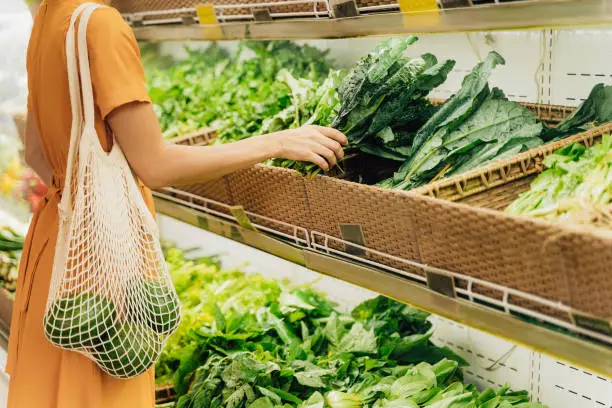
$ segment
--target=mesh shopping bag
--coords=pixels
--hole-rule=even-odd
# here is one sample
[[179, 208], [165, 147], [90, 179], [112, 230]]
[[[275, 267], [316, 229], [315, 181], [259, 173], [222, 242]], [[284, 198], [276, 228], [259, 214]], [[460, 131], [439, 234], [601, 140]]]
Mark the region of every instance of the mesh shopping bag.
[[[180, 319], [180, 304], [169, 275], [159, 241], [157, 226], [153, 217], [146, 205], [134, 176], [118, 144], [114, 143], [109, 154], [101, 148], [94, 126], [94, 105], [86, 38], [87, 24], [92, 13], [100, 6], [95, 4], [83, 4], [73, 13], [66, 39], [67, 62], [72, 111], [72, 126], [65, 185], [59, 208], [59, 230], [51, 281], [44, 319], [45, 336], [56, 346], [83, 353], [110, 375], [121, 378], [129, 378], [142, 373], [156, 363], [166, 338], [178, 327]], [[74, 37], [78, 39], [78, 66]], [[79, 17], [78, 30], [75, 36], [76, 22]]]

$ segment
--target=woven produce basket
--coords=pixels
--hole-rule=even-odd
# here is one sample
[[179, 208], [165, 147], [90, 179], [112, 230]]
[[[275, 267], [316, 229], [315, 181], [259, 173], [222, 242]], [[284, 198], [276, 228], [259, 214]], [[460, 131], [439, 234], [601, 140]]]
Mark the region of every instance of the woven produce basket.
[[[406, 194], [400, 194], [391, 190], [384, 190], [374, 187], [323, 176], [318, 176], [306, 181], [307, 198], [312, 216], [308, 225], [311, 230], [351, 242], [362, 242], [361, 246], [394, 256], [417, 262], [421, 262], [413, 220], [414, 215], [412, 202], [414, 198]], [[398, 269], [424, 276], [424, 272], [420, 269], [371, 251], [365, 251], [360, 257]], [[362, 234], [354, 239], [347, 235], [347, 226], [356, 226]], [[349, 252], [355, 252], [351, 246], [335, 244], [333, 242], [328, 244], [333, 249]]]
[[[228, 176], [230, 192], [234, 204], [242, 206], [246, 210], [268, 218], [301, 227], [307, 228], [311, 218], [308, 205], [305, 186], [306, 178], [292, 170], [259, 164], [252, 168], [238, 171]], [[272, 228], [277, 228], [279, 224], [268, 222], [264, 218], [256, 223]]]
[[[417, 213], [418, 236], [423, 262], [480, 277], [488, 281], [501, 283], [505, 280], [512, 279], [508, 286], [560, 302], [582, 312], [608, 319], [612, 318], [612, 238], [585, 227], [570, 228], [544, 221], [519, 217], [510, 217], [500, 212], [518, 198], [519, 194], [528, 190], [533, 179], [543, 170], [542, 159], [558, 149], [574, 143], [582, 143], [588, 146], [601, 140], [601, 135], [612, 132], [612, 122], [582, 133], [526, 152], [512, 158], [413, 190], [412, 193], [464, 204], [472, 207], [443, 205], [441, 201], [429, 201]], [[426, 221], [432, 213], [435, 221]]]
[[164, 384], [162, 385], [157, 385], [155, 389], [156, 404], [162, 404], [174, 401], [176, 398], [176, 396], [173, 384]]
[[399, 4], [397, 0], [356, 0], [357, 8], [360, 9], [366, 7], [375, 7], [379, 8], [383, 7], [382, 10], [360, 10], [360, 12], [364, 12], [369, 13], [367, 12], [388, 11], [399, 11], [400, 9]]
[[[112, 0], [110, 4], [123, 14], [142, 13], [152, 13], [141, 16], [143, 21], [160, 20], [173, 18], [192, 17], [196, 18], [195, 6], [203, 3], [192, 0]], [[174, 12], [164, 13], [159, 13], [168, 10], [174, 10]]]
[[207, 145], [213, 142], [217, 137], [217, 133], [215, 129], [211, 128], [202, 128], [200, 130], [174, 138], [170, 140], [173, 143], [178, 145], [199, 146]]
[[[212, 0], [204, 2], [192, 0], [113, 0], [111, 4], [123, 14], [155, 12], [143, 15], [143, 20], [156, 20], [181, 17], [196, 17], [195, 7], [204, 4], [213, 4], [215, 12], [220, 21], [226, 16], [238, 16], [242, 15], [248, 18], [252, 18], [253, 10], [267, 9], [275, 18], [287, 16], [285, 17], [295, 17], [297, 13], [328, 13], [327, 2], [323, 0], [306, 0], [302, 3], [288, 2], [284, 0], [268, 0], [264, 1], [248, 0]], [[159, 13], [166, 10], [173, 11], [168, 13]], [[266, 3], [266, 7], [257, 5]], [[270, 5], [270, 3], [278, 3], [278, 5]], [[304, 17], [304, 15], [298, 14], [298, 16]]]

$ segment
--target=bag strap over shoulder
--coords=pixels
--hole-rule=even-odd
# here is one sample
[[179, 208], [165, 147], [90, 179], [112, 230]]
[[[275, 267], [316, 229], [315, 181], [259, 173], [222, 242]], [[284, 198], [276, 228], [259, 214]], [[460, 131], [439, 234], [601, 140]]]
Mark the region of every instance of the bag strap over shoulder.
[[[78, 158], [79, 145], [82, 137], [95, 136], [95, 125], [93, 91], [90, 74], [87, 40], [87, 26], [92, 13], [97, 9], [104, 6], [93, 3], [85, 3], [78, 6], [72, 14], [66, 38], [66, 51], [68, 79], [72, 117], [70, 140], [66, 172], [65, 189], [60, 205], [60, 215], [64, 217], [72, 198], [72, 182]], [[80, 18], [77, 34], [78, 38], [78, 64], [77, 61], [77, 51], [75, 37], [76, 21]], [[91, 131], [84, 131], [86, 129]]]

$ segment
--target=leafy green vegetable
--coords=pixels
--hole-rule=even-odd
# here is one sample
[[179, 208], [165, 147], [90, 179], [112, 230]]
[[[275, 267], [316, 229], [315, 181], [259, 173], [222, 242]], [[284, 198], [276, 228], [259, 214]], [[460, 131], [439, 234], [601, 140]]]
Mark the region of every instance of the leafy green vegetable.
[[410, 150], [412, 135], [434, 112], [434, 107], [424, 98], [428, 93], [443, 82], [454, 65], [454, 61], [438, 62], [436, 57], [430, 54], [411, 59], [402, 56], [407, 47], [416, 41], [417, 37], [391, 38], [381, 42], [354, 66], [339, 88], [339, 94], [342, 105], [332, 125], [347, 135], [351, 145], [368, 153], [395, 160], [405, 160]]
[[612, 228], [612, 136], [604, 135], [601, 142], [587, 149], [581, 144], [574, 144], [558, 150], [553, 154], [545, 158], [543, 162], [547, 169], [534, 180], [529, 191], [524, 193], [505, 210], [510, 214], [532, 216], [567, 223], [590, 224], [606, 228]]
[[586, 130], [588, 124], [593, 124], [598, 125], [612, 121], [612, 86], [605, 86], [601, 83], [594, 86], [586, 100], [568, 117], [562, 121], [554, 128], [546, 129], [542, 136], [546, 141], [559, 139]]
[[23, 247], [24, 243], [24, 237], [12, 229], [6, 226], [0, 226], [0, 251], [6, 252], [17, 251], [21, 251]]
[[436, 347], [430, 342], [431, 324], [426, 320], [429, 314], [381, 296], [366, 301], [347, 314], [340, 312], [325, 297], [306, 286], [292, 288], [283, 283], [257, 275], [248, 275], [235, 271], [222, 271], [214, 260], [204, 258], [187, 260], [179, 249], [166, 250], [172, 276], [185, 310], [190, 326], [181, 328], [171, 339], [171, 346], [160, 364], [166, 376], [175, 369], [175, 388], [179, 396], [176, 407], [185, 408], [233, 407], [260, 408], [429, 407], [504, 407], [496, 402], [485, 405], [496, 398], [510, 407], [529, 401], [526, 394], [512, 394], [507, 392], [479, 394], [473, 388], [462, 384], [460, 367], [465, 362], [450, 351]]
[[327, 77], [328, 69], [327, 53], [307, 45], [300, 45], [287, 41], [268, 42], [242, 42], [233, 55], [215, 44], [204, 50], [187, 50], [187, 58], [166, 70], [153, 70], [148, 73], [148, 88], [165, 137], [170, 138], [208, 126], [216, 128], [221, 143], [239, 140], [259, 133], [265, 120], [291, 106], [291, 95], [285, 84], [276, 79], [283, 69], [294, 77], [319, 84]]
[[540, 137], [543, 127], [529, 110], [516, 103], [507, 100], [501, 91], [497, 89], [490, 90], [488, 84], [489, 75], [496, 66], [504, 63], [503, 57], [492, 51], [483, 62], [478, 64], [464, 79], [460, 91], [444, 103], [437, 111], [418, 131], [415, 137], [410, 157], [400, 168], [392, 180], [384, 181], [382, 185], [405, 189], [409, 189], [425, 184], [438, 177], [457, 174], [492, 161], [507, 157], [542, 144]]

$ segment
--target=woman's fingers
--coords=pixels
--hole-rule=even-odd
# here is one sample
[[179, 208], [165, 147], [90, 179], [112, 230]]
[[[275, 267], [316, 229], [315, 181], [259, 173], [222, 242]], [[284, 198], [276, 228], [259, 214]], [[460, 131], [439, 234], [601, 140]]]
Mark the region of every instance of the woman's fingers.
[[312, 151], [306, 151], [308, 152], [304, 154], [304, 161], [307, 161], [313, 163], [317, 165], [325, 171], [329, 170], [329, 165], [327, 161], [321, 156]]
[[337, 161], [341, 161], [344, 156], [344, 151], [340, 143], [333, 139], [326, 137], [321, 134], [318, 134], [314, 136], [316, 142], [321, 144], [334, 153]]
[[337, 163], [337, 159], [335, 154], [332, 150], [321, 144], [317, 144], [316, 146], [313, 146], [313, 151], [320, 156], [324, 158], [327, 162], [329, 166], [327, 167], [331, 168], [334, 167]]
[[313, 128], [325, 136], [336, 141], [344, 146], [348, 146], [348, 140], [346, 136], [341, 132], [333, 128], [315, 125], [311, 125]]

